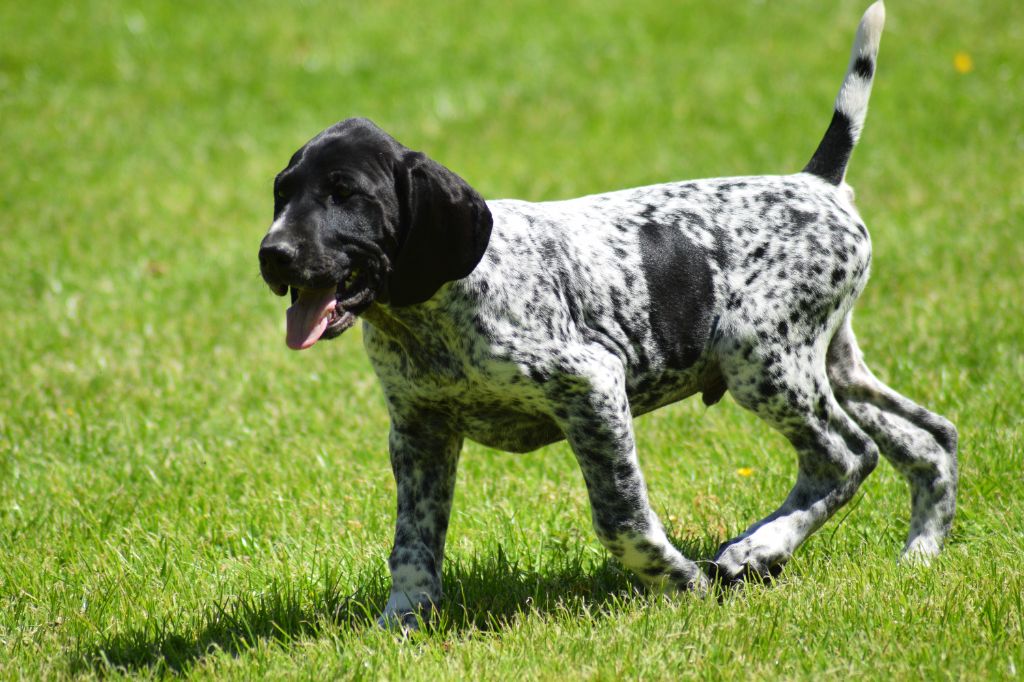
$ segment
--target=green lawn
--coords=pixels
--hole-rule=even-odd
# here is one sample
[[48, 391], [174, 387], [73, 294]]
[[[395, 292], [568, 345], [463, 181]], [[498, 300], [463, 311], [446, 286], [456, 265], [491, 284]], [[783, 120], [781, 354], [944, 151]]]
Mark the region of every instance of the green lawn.
[[[848, 175], [875, 241], [874, 276], [857, 309], [856, 328], [870, 364], [892, 386], [952, 419], [960, 427], [961, 503], [946, 554], [927, 570], [896, 564], [909, 519], [908, 488], [884, 462], [849, 506], [804, 545], [774, 587], [748, 586], [717, 599], [660, 600], [642, 595], [592, 536], [581, 475], [565, 444], [512, 456], [469, 443], [463, 457], [445, 571], [448, 596], [436, 625], [405, 642], [372, 626], [372, 616], [385, 602], [394, 492], [386, 451], [387, 416], [357, 330], [302, 354], [283, 345], [284, 306], [259, 280], [255, 250], [271, 216], [271, 179], [300, 144], [337, 119], [361, 114], [460, 173], [487, 197], [557, 198], [673, 179], [797, 170], [807, 161], [829, 120], [857, 20], [869, 0], [704, 3], [643, 0], [580, 3], [378, 2], [81, 2], [0, 3], [0, 265], [5, 285], [0, 306], [0, 678], [156, 676], [170, 672], [199, 677], [586, 679], [816, 677], [999, 678], [1024, 674], [1024, 38], [1024, 13], [1018, 0], [892, 0], [868, 122]], [[656, 508], [685, 552], [707, 560], [719, 542], [777, 506], [796, 475], [795, 457], [786, 441], [728, 399], [710, 409], [692, 400], [637, 420], [639, 446]], [[953, 68], [958, 51], [970, 56], [968, 73]]]

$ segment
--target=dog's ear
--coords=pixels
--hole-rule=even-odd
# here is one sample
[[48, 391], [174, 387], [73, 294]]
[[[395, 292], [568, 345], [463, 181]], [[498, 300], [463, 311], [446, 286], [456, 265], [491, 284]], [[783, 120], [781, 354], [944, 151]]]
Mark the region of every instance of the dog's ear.
[[394, 173], [400, 214], [399, 238], [401, 246], [388, 283], [388, 303], [396, 307], [427, 301], [444, 283], [467, 276], [481, 259], [488, 243], [492, 226], [492, 218], [485, 202], [476, 191], [457, 175], [420, 152], [407, 151], [397, 162]]

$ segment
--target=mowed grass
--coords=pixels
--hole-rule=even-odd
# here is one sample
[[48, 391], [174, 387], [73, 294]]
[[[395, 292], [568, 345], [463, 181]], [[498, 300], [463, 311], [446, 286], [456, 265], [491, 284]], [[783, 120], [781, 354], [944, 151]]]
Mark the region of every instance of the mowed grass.
[[[271, 179], [303, 141], [340, 118], [362, 114], [463, 175], [488, 198], [552, 199], [673, 179], [798, 170], [827, 125], [855, 26], [868, 0], [773, 4], [630, 1], [585, 3], [295, 2], [3, 3], [0, 7], [0, 252], [5, 284], [0, 311], [0, 678], [183, 674], [199, 678], [556, 679], [825, 677], [1002, 678], [1024, 673], [1024, 408], [1024, 162], [1024, 17], [1016, 0], [891, 2], [869, 119], [849, 175], [875, 243], [874, 273], [854, 321], [870, 364], [892, 385], [960, 426], [961, 504], [946, 554], [929, 569], [896, 564], [910, 514], [908, 488], [884, 461], [849, 506], [804, 545], [775, 586], [748, 586], [713, 599], [648, 597], [593, 538], [581, 475], [565, 444], [515, 456], [468, 443], [463, 456], [444, 576], [448, 595], [435, 624], [406, 641], [371, 624], [385, 599], [395, 492], [386, 451], [387, 416], [357, 330], [302, 354], [287, 351], [283, 342], [284, 306], [257, 277], [256, 249], [271, 214]], [[698, 560], [778, 504], [796, 476], [795, 456], [786, 441], [727, 399], [710, 410], [691, 400], [637, 420], [638, 444], [656, 508], [683, 550]]]

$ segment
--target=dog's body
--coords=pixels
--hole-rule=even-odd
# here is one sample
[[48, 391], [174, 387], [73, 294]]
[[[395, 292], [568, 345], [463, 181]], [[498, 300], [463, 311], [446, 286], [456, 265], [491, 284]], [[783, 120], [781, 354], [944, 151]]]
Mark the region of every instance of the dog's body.
[[292, 288], [295, 304], [289, 312], [289, 346], [300, 348], [342, 331], [363, 315], [365, 345], [384, 389], [392, 421], [390, 444], [398, 491], [398, 515], [392, 565], [393, 590], [382, 620], [397, 623], [441, 598], [441, 564], [458, 457], [464, 437], [504, 450], [525, 451], [567, 437], [584, 472], [598, 536], [609, 550], [654, 589], [703, 589], [706, 574], [669, 543], [648, 500], [634, 445], [631, 418], [699, 392], [710, 405], [726, 392], [781, 431], [799, 451], [800, 470], [796, 485], [778, 510], [723, 546], [712, 564], [714, 574], [729, 581], [748, 575], [774, 575], [801, 543], [851, 497], [883, 453], [910, 481], [914, 501], [906, 553], [926, 557], [938, 552], [952, 520], [956, 488], [956, 428], [880, 383], [864, 365], [850, 326], [850, 312], [868, 277], [871, 242], [842, 177], [866, 111], [884, 13], [879, 2], [865, 13], [832, 124], [806, 171], [795, 175], [716, 179], [658, 185], [557, 202], [483, 201], [456, 175], [403, 148], [366, 121], [347, 120], [308, 143], [278, 178], [275, 221], [260, 251], [263, 275], [278, 294]]
[[[871, 251], [867, 234], [846, 193], [812, 175], [728, 178], [651, 186], [557, 202], [537, 203], [505, 200], [488, 202], [495, 226], [482, 261], [468, 277], [445, 285], [429, 301], [414, 307], [364, 312], [365, 344], [394, 410], [406, 405], [426, 405], [453, 414], [459, 431], [470, 439], [500, 449], [523, 453], [565, 437], [556, 411], [565, 401], [549, 394], [562, 377], [584, 375], [598, 353], [623, 366], [623, 385], [634, 417], [702, 391], [706, 404], [716, 403], [726, 388], [722, 369], [752, 364], [752, 345], [779, 346], [774, 362], [801, 354], [801, 347], [841, 320], [866, 280]], [[739, 377], [731, 376], [730, 388], [735, 396]], [[757, 341], [736, 348], [734, 339]]]

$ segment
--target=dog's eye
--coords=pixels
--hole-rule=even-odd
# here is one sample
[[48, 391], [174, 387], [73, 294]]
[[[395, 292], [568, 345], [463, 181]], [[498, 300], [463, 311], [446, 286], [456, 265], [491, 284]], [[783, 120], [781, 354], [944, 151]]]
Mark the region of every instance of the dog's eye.
[[332, 191], [330, 198], [334, 203], [339, 204], [343, 203], [352, 197], [354, 193], [351, 189], [345, 188], [337, 188]]

